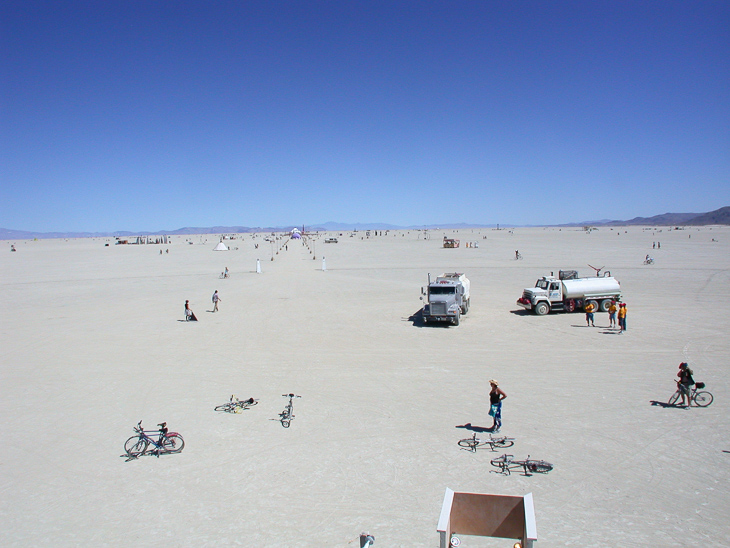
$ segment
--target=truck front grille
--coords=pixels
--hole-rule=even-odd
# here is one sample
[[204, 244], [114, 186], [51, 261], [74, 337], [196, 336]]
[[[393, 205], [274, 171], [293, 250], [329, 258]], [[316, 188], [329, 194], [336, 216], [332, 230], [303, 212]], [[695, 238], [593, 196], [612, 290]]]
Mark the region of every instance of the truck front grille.
[[447, 310], [447, 308], [446, 303], [440, 302], [436, 302], [438, 303], [431, 303], [430, 308], [431, 314], [434, 315], [442, 315], [446, 314]]

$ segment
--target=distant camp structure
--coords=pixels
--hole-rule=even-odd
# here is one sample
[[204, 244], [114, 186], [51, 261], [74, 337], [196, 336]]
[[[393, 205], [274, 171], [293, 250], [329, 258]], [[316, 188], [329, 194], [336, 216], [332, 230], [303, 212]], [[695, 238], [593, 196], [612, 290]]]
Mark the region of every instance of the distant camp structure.
[[171, 243], [171, 238], [166, 235], [162, 236], [152, 236], [142, 235], [144, 236], [126, 237], [116, 237], [115, 245], [142, 245], [165, 244]]
[[224, 244], [222, 240], [221, 240], [214, 249], [214, 251], [228, 251], [228, 247]]
[[460, 240], [456, 239], [453, 239], [444, 237], [443, 242], [443, 248], [459, 248], [460, 244]]

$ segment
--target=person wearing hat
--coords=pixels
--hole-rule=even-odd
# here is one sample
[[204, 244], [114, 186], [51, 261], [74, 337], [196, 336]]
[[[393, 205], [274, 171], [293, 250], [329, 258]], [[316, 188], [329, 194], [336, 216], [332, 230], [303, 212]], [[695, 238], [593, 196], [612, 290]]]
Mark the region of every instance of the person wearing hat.
[[616, 315], [618, 308], [615, 300], [612, 300], [610, 305], [608, 309], [609, 317], [609, 328], [613, 328], [617, 327], [616, 322]]
[[678, 389], [679, 389], [682, 401], [681, 406], [688, 407], [690, 406], [691, 400], [690, 396], [691, 386], [695, 384], [693, 377], [693, 372], [685, 361], [679, 364], [679, 370], [677, 374], [678, 379], [677, 383]]
[[502, 423], [501, 418], [501, 413], [502, 401], [507, 397], [503, 390], [499, 388], [498, 381], [493, 379], [489, 380], [491, 387], [489, 395], [490, 399], [490, 408], [489, 415], [493, 417], [494, 422], [491, 428], [491, 432], [499, 432]]
[[620, 330], [620, 335], [626, 330], [626, 317], [627, 311], [625, 303], [620, 303], [618, 313], [618, 319]]

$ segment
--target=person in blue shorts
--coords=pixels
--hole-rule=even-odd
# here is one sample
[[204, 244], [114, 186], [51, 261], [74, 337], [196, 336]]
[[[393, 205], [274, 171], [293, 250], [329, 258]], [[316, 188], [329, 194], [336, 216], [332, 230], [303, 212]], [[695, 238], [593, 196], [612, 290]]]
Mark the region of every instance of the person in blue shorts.
[[490, 408], [489, 415], [493, 417], [494, 422], [491, 428], [491, 432], [499, 432], [502, 424], [501, 415], [502, 401], [507, 397], [503, 390], [500, 389], [496, 380], [492, 379], [489, 382], [491, 389], [489, 394], [490, 400]]

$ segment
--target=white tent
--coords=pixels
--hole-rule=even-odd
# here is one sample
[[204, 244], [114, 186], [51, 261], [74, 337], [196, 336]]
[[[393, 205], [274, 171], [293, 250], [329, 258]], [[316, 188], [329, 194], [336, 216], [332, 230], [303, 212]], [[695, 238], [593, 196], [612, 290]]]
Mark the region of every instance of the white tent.
[[214, 250], [217, 251], [227, 251], [228, 249], [225, 244], [221, 241], [216, 247]]

